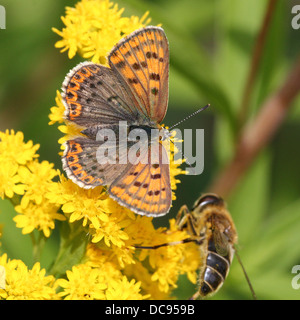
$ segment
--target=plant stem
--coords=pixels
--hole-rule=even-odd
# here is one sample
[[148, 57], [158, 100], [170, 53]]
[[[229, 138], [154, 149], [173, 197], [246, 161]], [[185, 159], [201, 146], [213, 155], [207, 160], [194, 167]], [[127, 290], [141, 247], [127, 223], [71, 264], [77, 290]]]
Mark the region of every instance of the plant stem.
[[37, 240], [36, 241], [32, 232], [31, 235], [31, 236], [33, 244], [33, 263], [39, 262], [40, 260], [41, 254], [43, 249], [46, 242], [46, 238], [41, 231], [40, 233], [39, 231], [39, 235]]
[[269, 0], [269, 1], [263, 21], [254, 46], [250, 68], [250, 69], [244, 90], [241, 103], [240, 112], [238, 116], [239, 128], [243, 126], [247, 118], [248, 110], [251, 97], [255, 81], [259, 68], [260, 63], [263, 53], [263, 51], [267, 37], [267, 35], [270, 25], [274, 11], [276, 6], [277, 0]]
[[244, 127], [242, 131], [241, 136], [238, 142], [235, 154], [230, 162], [212, 183], [208, 190], [226, 197], [230, 194], [263, 147], [267, 145], [284, 120], [288, 110], [296, 96], [300, 91], [300, 57], [295, 66], [293, 66], [285, 81], [281, 87], [268, 98], [266, 99], [254, 121], [249, 125]]

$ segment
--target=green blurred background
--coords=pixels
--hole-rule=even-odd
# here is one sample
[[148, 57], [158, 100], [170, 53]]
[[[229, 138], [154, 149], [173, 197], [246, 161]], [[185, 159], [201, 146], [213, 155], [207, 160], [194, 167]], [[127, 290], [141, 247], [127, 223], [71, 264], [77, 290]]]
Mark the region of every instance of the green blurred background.
[[[238, 0], [127, 0], [117, 2], [120, 8], [125, 7], [124, 16], [137, 15], [141, 17], [148, 9], [154, 25], [161, 23], [169, 39], [171, 55], [170, 84], [170, 99], [168, 111], [164, 123], [170, 126], [209, 102], [212, 107], [182, 124], [181, 128], [205, 129], [205, 170], [200, 176], [180, 176], [181, 182], [176, 193], [177, 199], [168, 217], [156, 219], [154, 224], [167, 226], [169, 218], [174, 217], [181, 205], [186, 204], [191, 207], [194, 202], [233, 155], [237, 117], [247, 76], [249, 72], [252, 50], [266, 10], [267, 0], [242, 1]], [[286, 119], [268, 146], [262, 151], [227, 201], [238, 231], [240, 255], [259, 299], [299, 299], [300, 291], [292, 288], [292, 267], [300, 263], [300, 152], [299, 148], [300, 134], [300, 98], [294, 101]], [[65, 0], [9, 0], [0, 2], [6, 9], [6, 30], [0, 30], [0, 130], [11, 129], [24, 131], [25, 141], [31, 140], [41, 145], [39, 152], [41, 160], [53, 161], [57, 168], [61, 169], [58, 140], [61, 135], [56, 126], [48, 126], [48, 115], [51, 106], [55, 105], [56, 90], [60, 88], [66, 72], [82, 60], [78, 57], [69, 61], [66, 53], [62, 54], [53, 46], [60, 38], [50, 30], [52, 26], [61, 30], [63, 26], [60, 17], [65, 14], [64, 7], [74, 5], [77, 1]], [[281, 85], [300, 53], [300, 30], [293, 30], [291, 26], [291, 8], [300, 1], [278, 0], [273, 16], [250, 103], [248, 120], [253, 117], [266, 98]], [[8, 253], [9, 257], [22, 259], [28, 266], [32, 266], [32, 250], [30, 237], [21, 235], [20, 229], [16, 229], [12, 218], [14, 211], [9, 201], [0, 201], [0, 223], [4, 224], [1, 251]], [[240, 266], [235, 258], [230, 273], [223, 287], [213, 299], [252, 299]], [[58, 248], [55, 232], [46, 245], [42, 258], [42, 267], [49, 266]], [[175, 295], [183, 300], [195, 293], [195, 287], [188, 282], [185, 277], [181, 277]]]

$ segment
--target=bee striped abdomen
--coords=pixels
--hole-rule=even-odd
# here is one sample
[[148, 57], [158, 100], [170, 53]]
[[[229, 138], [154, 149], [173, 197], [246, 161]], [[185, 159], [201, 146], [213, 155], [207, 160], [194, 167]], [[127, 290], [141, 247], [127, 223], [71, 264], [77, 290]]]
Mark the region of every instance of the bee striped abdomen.
[[203, 268], [202, 273], [200, 277], [200, 295], [204, 297], [211, 294], [215, 292], [222, 286], [229, 271], [230, 266], [231, 262], [231, 257], [227, 255], [228, 256], [222, 256], [216, 252], [214, 244], [213, 239], [210, 239], [206, 258], [206, 262]]

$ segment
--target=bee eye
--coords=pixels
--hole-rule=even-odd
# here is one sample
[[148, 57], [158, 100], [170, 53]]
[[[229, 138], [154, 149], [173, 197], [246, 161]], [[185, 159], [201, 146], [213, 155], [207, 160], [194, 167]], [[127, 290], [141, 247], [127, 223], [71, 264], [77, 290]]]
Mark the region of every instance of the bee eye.
[[223, 199], [216, 195], [212, 194], [205, 194], [198, 199], [194, 205], [193, 209], [197, 208], [201, 210], [208, 205], [219, 205], [223, 203]]

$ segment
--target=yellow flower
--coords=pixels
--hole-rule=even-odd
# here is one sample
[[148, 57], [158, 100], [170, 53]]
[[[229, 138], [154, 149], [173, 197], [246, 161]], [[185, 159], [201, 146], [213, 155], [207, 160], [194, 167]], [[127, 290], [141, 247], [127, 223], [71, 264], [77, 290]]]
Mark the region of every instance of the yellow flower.
[[47, 124], [51, 125], [57, 122], [59, 123], [63, 123], [64, 121], [63, 119], [65, 108], [62, 102], [62, 99], [61, 94], [57, 89], [57, 94], [55, 99], [56, 105], [57, 106], [54, 106], [50, 109], [51, 113], [50, 113], [49, 118], [51, 121]]
[[[151, 243], [150, 245], [152, 245], [165, 242], [165, 236], [161, 233], [167, 228], [161, 228], [155, 229], [152, 222], [153, 218], [151, 217], [140, 216], [136, 216], [135, 221], [129, 225], [126, 229], [126, 231], [133, 243], [136, 245]], [[162, 235], [161, 237], [159, 236]]]
[[21, 201], [21, 207], [26, 208], [30, 201], [34, 201], [38, 205], [42, 204], [43, 199], [46, 192], [48, 191], [49, 183], [51, 183], [53, 178], [58, 175], [59, 171], [52, 168], [55, 166], [47, 161], [43, 161], [40, 163], [37, 161], [33, 161], [26, 166], [28, 167], [21, 167], [19, 170], [19, 174], [21, 181], [27, 186], [26, 191]]
[[64, 149], [63, 143], [66, 142], [66, 141], [79, 136], [84, 136], [80, 132], [82, 129], [76, 125], [72, 123], [68, 123], [67, 125], [61, 125], [58, 127], [59, 131], [60, 131], [66, 135], [62, 137], [58, 140], [59, 145], [60, 143], [61, 145], [61, 149]]
[[112, 244], [116, 246], [120, 247], [124, 246], [124, 241], [122, 240], [126, 240], [128, 239], [128, 235], [122, 230], [122, 228], [127, 221], [123, 219], [122, 218], [121, 216], [117, 217], [116, 215], [110, 215], [109, 219], [107, 222], [103, 222], [101, 227], [100, 229], [100, 225], [96, 228], [92, 223], [90, 226], [91, 229], [95, 229], [95, 231], [91, 233], [93, 237], [92, 242], [96, 243], [104, 239], [104, 243], [108, 246]]
[[14, 130], [6, 130], [6, 132], [0, 132], [0, 196], [3, 200], [5, 196], [11, 198], [15, 195], [13, 194], [23, 195], [26, 187], [22, 182], [18, 172], [19, 169], [38, 156], [36, 152], [40, 145], [33, 145], [33, 141], [24, 142], [24, 136], [22, 132], [18, 132], [15, 134]]
[[5, 196], [9, 198], [13, 197], [15, 193], [20, 195], [24, 194], [26, 187], [24, 184], [20, 184], [20, 178], [18, 174], [17, 173], [17, 168], [18, 168], [15, 164], [15, 166], [8, 162], [1, 162], [0, 160], [0, 198], [4, 199]]
[[141, 282], [136, 282], [133, 278], [130, 282], [120, 271], [118, 265], [111, 261], [110, 255], [92, 246], [89, 246], [88, 251], [89, 256], [93, 258], [85, 263], [73, 267], [71, 271], [66, 271], [67, 279], [58, 279], [55, 284], [63, 289], [58, 295], [59, 296], [71, 300], [93, 300], [97, 299], [106, 300], [138, 300], [147, 298], [150, 295], [144, 295], [140, 294], [140, 290]]
[[170, 299], [170, 292], [164, 292], [159, 289], [157, 281], [152, 281], [151, 277], [153, 276], [149, 270], [149, 266], [145, 266], [140, 262], [136, 262], [135, 264], [127, 265], [124, 270], [124, 274], [129, 278], [135, 278], [136, 280], [141, 282], [141, 288], [143, 293], [145, 293], [149, 294], [149, 298], [152, 300], [165, 300]]
[[61, 181], [53, 184], [49, 187], [49, 192], [45, 195], [52, 203], [59, 203], [62, 207], [63, 212], [68, 215], [70, 222], [72, 222], [83, 219], [83, 226], [85, 226], [89, 223], [93, 223], [95, 227], [99, 227], [102, 221], [107, 221], [108, 219], [106, 209], [104, 204], [107, 196], [103, 191], [103, 187], [97, 187], [93, 189], [85, 189], [81, 188], [75, 184], [70, 180], [68, 180], [61, 175], [60, 177]]
[[103, 267], [105, 260], [106, 266], [112, 264], [114, 269], [117, 270], [123, 269], [126, 265], [135, 264], [136, 262], [134, 256], [134, 248], [129, 246], [125, 246], [121, 248], [117, 246], [112, 246], [108, 247], [104, 245], [98, 243], [96, 244], [92, 243], [87, 246], [86, 257], [88, 259], [88, 263], [93, 266], [99, 266]]
[[127, 277], [121, 273], [120, 268], [118, 261], [118, 257], [113, 251], [109, 250], [103, 250], [99, 248], [93, 244], [89, 244], [87, 248], [86, 255], [87, 263], [86, 261], [85, 265], [92, 267], [101, 271], [105, 277], [104, 283], [108, 286], [104, 292], [107, 300], [139, 300], [149, 298], [150, 294], [144, 295], [140, 294], [142, 282], [140, 281], [136, 282], [133, 278], [130, 282]]
[[108, 0], [82, 0], [77, 3], [74, 8], [66, 7], [66, 16], [61, 18], [65, 26], [61, 32], [55, 28], [51, 29], [63, 39], [57, 42], [54, 47], [61, 48], [61, 52], [68, 51], [68, 55], [70, 59], [74, 57], [77, 52], [85, 58], [91, 59], [93, 62], [105, 64], [107, 54], [120, 39], [133, 31], [144, 26], [151, 21], [147, 17], [148, 13], [147, 11], [141, 19], [135, 16], [129, 17], [122, 17], [123, 9], [118, 10], [118, 5]]
[[121, 279], [122, 275], [119, 264], [118, 265], [118, 260], [113, 250], [104, 250], [100, 248], [95, 244], [91, 243], [90, 242], [87, 246], [85, 257], [86, 261], [86, 265], [88, 265], [95, 268], [101, 268], [104, 274], [105, 273], [107, 277], [108, 278], [117, 279]]
[[[171, 288], [177, 288], [176, 284], [179, 274], [188, 274], [189, 279], [194, 282], [196, 279], [196, 273], [200, 264], [200, 257], [199, 246], [193, 243], [186, 243], [184, 244], [169, 245], [156, 249], [141, 249], [139, 260], [144, 261], [148, 256], [148, 262], [152, 269], [151, 281], [157, 282], [159, 290], [166, 293], [170, 291]], [[186, 232], [178, 230], [174, 219], [170, 219], [170, 229], [166, 232], [158, 232], [156, 236], [153, 232], [151, 243], [143, 243], [143, 246], [152, 246], [167, 243], [180, 241], [189, 237]]]
[[16, 164], [19, 165], [23, 165], [39, 156], [35, 153], [39, 147], [38, 143], [35, 146], [31, 140], [24, 144], [24, 136], [22, 132], [18, 132], [15, 134], [14, 130], [9, 131], [7, 129], [5, 133], [0, 131], [0, 163], [7, 162], [11, 164], [12, 166]]
[[24, 208], [20, 205], [16, 206], [15, 209], [19, 214], [13, 218], [18, 228], [22, 228], [22, 233], [25, 234], [31, 233], [35, 229], [42, 231], [46, 237], [50, 237], [50, 230], [55, 228], [55, 224], [54, 219], [58, 220], [63, 221], [67, 219], [62, 214], [58, 213], [59, 206], [50, 203], [44, 200], [43, 202], [38, 205], [30, 201], [28, 205]]
[[28, 267], [20, 260], [15, 259], [11, 260], [7, 259], [7, 255], [3, 254], [0, 258], [0, 265], [4, 267], [6, 276], [6, 282], [5, 289], [0, 289], [0, 298], [10, 300], [46, 300], [53, 299], [57, 298], [55, 289], [53, 285], [55, 280], [53, 276], [46, 276], [46, 270], [40, 268], [40, 263], [35, 263], [32, 269], [28, 271]]
[[105, 273], [101, 272], [101, 269], [97, 268], [93, 268], [85, 264], [72, 267], [72, 271], [66, 271], [67, 279], [58, 279], [55, 284], [63, 288], [63, 291], [58, 293], [59, 297], [64, 297], [68, 300], [84, 300], [105, 299], [104, 289], [107, 289]]
[[56, 203], [62, 205], [62, 211], [69, 217], [69, 221], [72, 222], [79, 220], [83, 220], [83, 226], [87, 226], [91, 229], [89, 231], [92, 236], [92, 242], [98, 242], [104, 239], [106, 245], [110, 247], [110, 243], [120, 247], [124, 245], [124, 240], [128, 239], [127, 235], [123, 230], [128, 224], [133, 214], [127, 209], [120, 206], [107, 195], [103, 187], [97, 187], [93, 189], [84, 189], [79, 187], [70, 180], [68, 180], [61, 175], [60, 177], [61, 182], [54, 183], [50, 186], [46, 196], [51, 203]]
[[122, 279], [118, 280], [111, 280], [109, 285], [106, 291], [106, 299], [109, 300], [139, 300], [146, 299], [150, 297], [150, 295], [143, 295], [140, 293], [141, 289], [141, 282], [136, 282], [133, 278], [130, 282], [125, 275], [124, 277], [123, 275]]
[[[171, 189], [173, 190], [172, 195], [172, 200], [176, 200], [176, 196], [174, 191], [177, 189], [177, 184], [181, 182], [179, 179], [176, 179], [176, 176], [184, 174], [186, 174], [186, 171], [180, 168], [181, 162], [185, 162], [185, 159], [175, 160], [175, 156], [179, 151], [175, 144], [177, 142], [181, 142], [184, 140], [180, 140], [175, 137], [176, 135], [176, 131], [171, 131], [172, 137], [170, 140], [166, 139], [167, 140], [164, 140], [163, 144], [166, 150], [169, 155], [170, 161], [170, 175]], [[164, 128], [168, 129], [170, 128], [166, 127]]]
[[[31, 232], [35, 229], [42, 230], [46, 237], [50, 237], [50, 230], [55, 228], [54, 220], [66, 220], [63, 215], [58, 213], [59, 205], [50, 203], [44, 196], [52, 182], [52, 179], [59, 174], [57, 170], [53, 169], [53, 165], [46, 161], [40, 163], [36, 160], [28, 162], [27, 166], [20, 166], [18, 171], [17, 182], [21, 181], [24, 185], [17, 185], [13, 190], [14, 192], [24, 194], [19, 205], [14, 208], [20, 214], [13, 218], [17, 225], [17, 227], [22, 228], [22, 233], [26, 234]], [[10, 179], [11, 183], [15, 180]], [[11, 194], [7, 194], [9, 197]]]
[[5, 289], [6, 285], [6, 276], [5, 269], [4, 267], [0, 265], [0, 289]]

